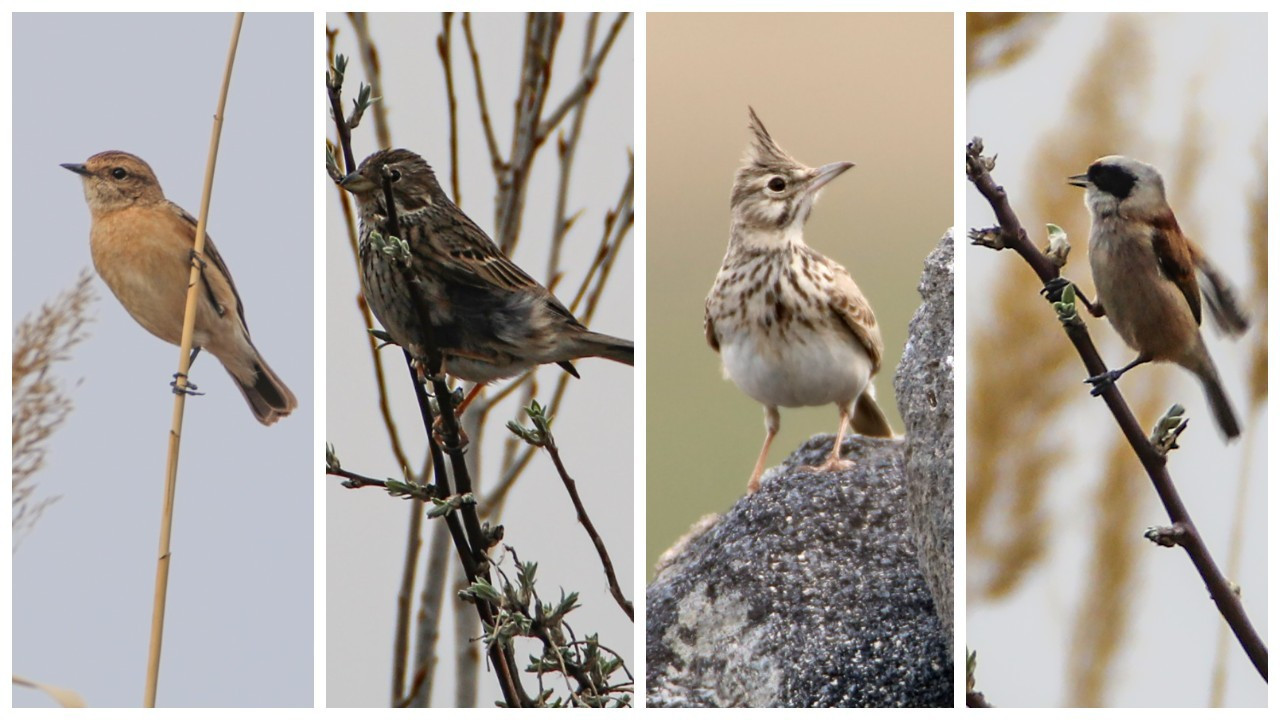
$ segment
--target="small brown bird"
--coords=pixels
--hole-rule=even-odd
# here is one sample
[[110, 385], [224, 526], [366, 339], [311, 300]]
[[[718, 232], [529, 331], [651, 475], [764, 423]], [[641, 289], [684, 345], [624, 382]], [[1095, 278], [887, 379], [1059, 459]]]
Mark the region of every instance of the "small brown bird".
[[841, 445], [848, 426], [867, 436], [891, 437], [894, 433], [874, 398], [871, 379], [880, 367], [883, 343], [872, 309], [846, 269], [805, 244], [802, 231], [821, 188], [854, 165], [841, 161], [812, 169], [798, 162], [776, 144], [752, 109], [748, 110], [752, 139], [742, 168], [737, 171], [731, 197], [732, 225], [727, 252], [705, 304], [704, 329], [708, 344], [721, 355], [724, 371], [745, 393], [765, 406], [766, 437], [748, 484], [748, 493], [758, 490], [768, 451], [781, 423], [778, 408], [836, 404], [841, 420], [831, 455], [816, 471], [825, 472], [846, 468], [851, 463], [840, 458]]
[[[90, 157], [84, 164], [68, 163], [61, 166], [81, 176], [91, 217], [90, 243], [93, 262], [98, 273], [131, 316], [147, 330], [164, 341], [180, 345], [197, 220], [166, 198], [149, 164], [132, 154], [111, 150]], [[227, 268], [211, 239], [205, 236], [203, 278], [194, 327], [193, 356], [203, 348], [219, 359], [246, 399], [256, 419], [268, 426], [297, 408], [295, 396], [271, 370], [252, 343], [245, 321], [243, 307]]]
[[1106, 156], [1095, 161], [1085, 174], [1068, 177], [1069, 184], [1086, 188], [1085, 204], [1093, 217], [1089, 243], [1089, 259], [1098, 299], [1090, 309], [1095, 316], [1105, 315], [1126, 344], [1138, 352], [1138, 357], [1126, 366], [1088, 379], [1095, 385], [1094, 393], [1137, 365], [1153, 361], [1174, 362], [1198, 376], [1218, 425], [1228, 440], [1240, 436], [1240, 425], [1200, 332], [1202, 295], [1216, 323], [1230, 336], [1240, 335], [1250, 323], [1231, 286], [1204, 254], [1182, 231], [1166, 200], [1163, 180], [1155, 167], [1124, 156]]
[[[340, 183], [357, 198], [361, 218], [359, 251], [363, 292], [372, 312], [393, 340], [418, 360], [427, 357], [428, 339], [443, 356], [445, 373], [480, 385], [497, 379], [510, 377], [541, 364], [556, 363], [577, 377], [572, 360], [596, 356], [633, 366], [633, 342], [587, 330], [552, 293], [508, 259], [486, 233], [447, 197], [427, 161], [407, 149], [374, 152]], [[389, 177], [402, 246], [391, 241], [383, 180]]]

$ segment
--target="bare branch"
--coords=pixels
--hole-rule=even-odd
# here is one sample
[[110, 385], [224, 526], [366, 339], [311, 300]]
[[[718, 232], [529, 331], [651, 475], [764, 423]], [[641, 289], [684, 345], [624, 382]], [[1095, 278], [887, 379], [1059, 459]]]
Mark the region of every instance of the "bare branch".
[[479, 58], [471, 28], [470, 13], [464, 13], [461, 22], [463, 28], [476, 86], [477, 99], [486, 140], [490, 155], [491, 165], [496, 175], [500, 175], [504, 164], [500, 154], [489, 111]]
[[[581, 78], [574, 88], [551, 113], [549, 113], [539, 126], [537, 136], [539, 143], [544, 142], [571, 110], [580, 109], [593, 90], [598, 81], [599, 71], [628, 17], [630, 13], [620, 13], [612, 24], [598, 52], [585, 64]], [[585, 48], [589, 52], [596, 19], [593, 15]]]

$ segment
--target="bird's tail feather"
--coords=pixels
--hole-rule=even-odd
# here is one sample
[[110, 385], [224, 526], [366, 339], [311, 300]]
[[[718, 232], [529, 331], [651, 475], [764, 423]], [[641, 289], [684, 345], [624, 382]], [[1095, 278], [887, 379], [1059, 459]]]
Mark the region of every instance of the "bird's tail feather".
[[1205, 370], [1200, 372], [1200, 376], [1207, 400], [1219, 427], [1228, 440], [1233, 440], [1241, 434], [1241, 429], [1236, 415], [1231, 403], [1222, 386], [1220, 378], [1215, 367], [1211, 365]]
[[265, 425], [271, 425], [281, 418], [290, 414], [297, 406], [297, 401], [294, 395], [259, 355], [254, 361], [252, 377], [241, 378], [228, 370], [236, 384], [244, 396], [257, 420]]
[[894, 433], [884, 413], [878, 405], [868, 384], [867, 390], [862, 393], [856, 403], [851, 423], [854, 430], [861, 435], [871, 437], [893, 437]]
[[632, 341], [599, 333], [588, 331], [581, 338], [583, 346], [583, 355], [587, 357], [600, 357], [631, 366], [634, 366], [634, 345]]
[[1238, 336], [1248, 329], [1250, 322], [1248, 313], [1241, 302], [1233, 285], [1202, 253], [1195, 258], [1198, 277], [1204, 298], [1217, 327], [1229, 337]]

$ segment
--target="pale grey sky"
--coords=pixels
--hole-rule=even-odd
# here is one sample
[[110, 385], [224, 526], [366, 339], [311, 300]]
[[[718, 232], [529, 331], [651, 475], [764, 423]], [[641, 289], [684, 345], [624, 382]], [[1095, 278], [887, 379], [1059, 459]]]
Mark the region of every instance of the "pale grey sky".
[[[207, 395], [188, 400], [176, 504], [166, 635], [158, 697], [160, 706], [311, 706], [313, 681], [313, 510], [315, 478], [313, 363], [313, 180], [317, 154], [312, 140], [314, 84], [312, 15], [308, 13], [247, 16], [230, 89], [208, 227], [235, 280], [256, 346], [299, 399], [299, 410], [270, 428], [258, 424], [217, 360], [205, 354], [193, 365], [192, 378]], [[151, 336], [132, 320], [97, 278], [90, 336], [56, 372], [74, 392], [75, 410], [50, 443], [50, 461], [37, 478], [43, 496], [60, 495], [13, 556], [13, 670], [25, 677], [77, 690], [91, 706], [137, 706], [142, 701], [163, 479], [172, 405], [168, 384], [177, 366], [178, 349]], [[131, 152], [149, 161], [169, 198], [197, 214], [213, 117], [233, 21], [231, 14], [19, 14], [13, 18], [13, 309], [15, 322], [68, 287], [91, 262], [88, 243], [89, 219], [79, 178], [58, 166], [111, 148]], [[44, 695], [15, 687], [14, 705], [48, 705]]]
[[[1168, 194], [1183, 228], [1204, 245], [1242, 292], [1248, 293], [1245, 199], [1258, 188], [1257, 156], [1267, 125], [1266, 16], [1255, 14], [1152, 14], [1136, 16], [1148, 46], [1153, 77], [1142, 111], [1129, 119], [1140, 144], [1108, 151], [1140, 158], [1164, 170]], [[966, 644], [979, 652], [979, 689], [1000, 706], [1045, 706], [1067, 702], [1067, 652], [1087, 571], [1101, 459], [1096, 449], [1115, 439], [1116, 427], [1101, 402], [1082, 392], [1057, 429], [1073, 460], [1055, 472], [1045, 506], [1053, 509], [1050, 557], [1013, 595], [998, 603], [969, 602]], [[1247, 415], [1245, 376], [1249, 349], [1261, 330], [1255, 326], [1243, 340], [1231, 343], [1211, 329], [1204, 334], [1244, 424], [1245, 437], [1228, 447], [1211, 427], [1199, 386], [1187, 372], [1169, 369], [1168, 403], [1182, 402], [1193, 419], [1168, 467], [1214, 557], [1242, 588], [1245, 607], [1262, 637], [1267, 637], [1267, 446], [1267, 409]], [[1034, 168], [1034, 149], [1074, 117], [1069, 102], [1082, 69], [1106, 31], [1107, 15], [1067, 13], [1047, 24], [1035, 50], [1009, 71], [995, 74], [971, 86], [967, 99], [967, 134], [983, 136], [988, 153], [1000, 154], [995, 179], [1007, 187], [1033, 242], [1043, 242], [1043, 223], [1067, 221], [1033, 216], [1025, 187], [1038, 173], [1054, 172], [1056, 179], [1084, 171], [1094, 157], [1081, 157], [1074, 168]], [[1148, 547], [1137, 525], [1127, 539], [1141, 545], [1131, 633], [1119, 655], [1108, 703], [1121, 706], [1197, 707], [1208, 703], [1212, 652], [1222, 622], [1184, 551]], [[966, 252], [970, 332], [999, 316], [985, 311], [995, 274], [1015, 271], [1016, 260], [977, 247]], [[1189, 102], [1204, 112], [1205, 165], [1193, 198], [1172, 184]], [[1266, 706], [1267, 691], [1233, 637], [1229, 642], [1228, 706]], [[1233, 575], [1226, 566], [1235, 492], [1242, 473], [1249, 477], [1241, 569]], [[1105, 322], [1089, 320], [1090, 331], [1108, 364], [1114, 368], [1133, 357]], [[1168, 524], [1147, 478], [1137, 473], [1132, 481], [1142, 484], [1142, 525]], [[992, 209], [971, 188], [965, 191], [969, 227], [989, 225]], [[1081, 280], [1088, 278], [1086, 236], [1076, 236], [1066, 275]], [[1087, 229], [1088, 217], [1082, 201], [1072, 222]]]
[[[410, 506], [375, 489], [346, 490], [327, 480], [327, 705], [385, 708], [389, 701], [393, 624]], [[634, 582], [634, 382], [637, 370], [600, 359], [576, 362], [582, 379], [572, 381], [553, 428], [564, 460], [611, 554], [625, 594], [638, 605], [644, 600]], [[634, 627], [609, 596], [599, 562], [547, 455], [537, 455], [509, 498], [502, 518], [506, 542], [516, 548], [522, 561], [539, 562], [538, 586], [545, 599], [557, 598], [561, 587], [581, 592], [581, 607], [567, 619], [579, 635], [598, 631], [602, 642], [622, 654], [634, 671]], [[355, 307], [358, 282], [334, 188], [327, 187], [327, 440], [336, 446], [345, 468], [375, 476], [399, 476], [378, 412], [364, 325]], [[632, 21], [628, 20], [608, 59], [587, 112], [569, 197], [569, 211], [584, 210], [567, 241], [558, 296], [568, 304], [580, 282], [600, 237], [605, 209], [614, 205], [627, 175], [627, 151], [633, 147]], [[440, 28], [440, 14], [371, 15], [369, 28], [378, 46], [393, 145], [414, 150], [430, 161], [450, 194], [446, 96], [435, 41]], [[479, 14], [472, 18], [494, 125], [502, 152], [508, 152], [523, 38], [524, 14]], [[455, 17], [455, 78], [461, 139], [462, 208], [485, 230], [492, 233], [494, 187], [461, 29]], [[549, 144], [534, 164], [521, 240], [513, 259], [544, 284], [558, 168], [554, 145]], [[633, 338], [634, 238], [626, 239], [591, 329]], [[400, 353], [394, 349], [383, 351], [395, 415], [413, 457], [420, 457], [425, 443]], [[567, 16], [553, 73], [548, 109], [555, 106], [577, 79], [586, 16]], [[446, 621], [438, 650], [441, 658], [433, 704], [447, 706], [454, 701], [453, 627]], [[497, 467], [506, 430], [492, 422], [481, 456], [488, 469]], [[332, 14], [327, 22], [340, 30], [337, 51], [356, 57], [354, 34], [344, 14]], [[371, 117], [354, 136], [356, 162], [377, 149]], [[500, 697], [493, 675], [482, 668], [479, 704], [490, 707]], [[537, 399], [547, 401], [562, 370], [553, 366], [540, 371]], [[352, 97], [364, 72], [358, 60], [352, 60], [346, 97]], [[493, 411], [495, 418], [511, 418], [516, 406], [512, 399]], [[482, 472], [479, 488], [493, 487], [493, 470]], [[603, 15], [598, 38], [614, 17]], [[450, 551], [451, 573], [457, 569], [456, 556]]]

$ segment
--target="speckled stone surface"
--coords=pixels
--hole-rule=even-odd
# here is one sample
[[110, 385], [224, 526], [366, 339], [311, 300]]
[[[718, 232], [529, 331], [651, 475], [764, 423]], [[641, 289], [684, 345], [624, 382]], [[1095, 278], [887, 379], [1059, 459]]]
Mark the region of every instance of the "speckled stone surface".
[[647, 703], [658, 707], [897, 707], [950, 706], [953, 701], [952, 661], [953, 525], [953, 242], [949, 232], [927, 260], [920, 288], [924, 301], [911, 323], [909, 343], [895, 377], [895, 391], [908, 436], [895, 440], [847, 437], [842, 453], [855, 464], [845, 472], [816, 474], [802, 468], [823, 461], [834, 437], [817, 435], [764, 477], [761, 491], [742, 499], [720, 518], [706, 517], [661, 560], [659, 573], [647, 591]]
[[949, 231], [927, 258], [919, 289], [923, 302], [914, 315], [909, 326], [909, 340], [894, 377], [896, 401], [906, 427], [905, 450], [908, 500], [911, 507], [911, 528], [921, 567], [948, 635], [952, 635], [954, 579], [954, 462], [954, 270], [954, 251], [952, 235]]

